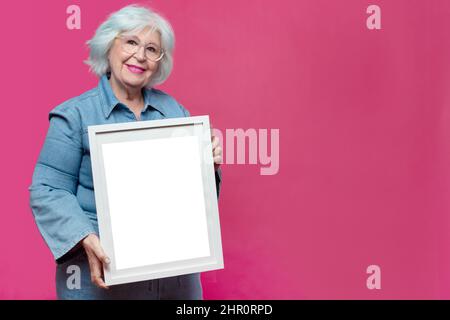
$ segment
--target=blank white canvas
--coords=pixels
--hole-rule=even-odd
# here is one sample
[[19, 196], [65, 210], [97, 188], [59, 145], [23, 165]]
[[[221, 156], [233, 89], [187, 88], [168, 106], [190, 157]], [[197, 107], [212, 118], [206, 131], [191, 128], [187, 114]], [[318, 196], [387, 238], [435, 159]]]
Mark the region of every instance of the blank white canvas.
[[185, 136], [137, 141], [102, 144], [102, 149], [111, 226], [114, 237], [114, 253], [117, 270], [155, 264], [209, 256], [210, 252], [200, 160], [198, 138], [194, 136]]

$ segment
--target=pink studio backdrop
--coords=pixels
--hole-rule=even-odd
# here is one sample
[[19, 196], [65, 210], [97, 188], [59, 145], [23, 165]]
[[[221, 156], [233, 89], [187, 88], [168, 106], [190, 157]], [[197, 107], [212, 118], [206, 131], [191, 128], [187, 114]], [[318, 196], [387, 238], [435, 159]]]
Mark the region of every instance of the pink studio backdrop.
[[[215, 127], [221, 129], [280, 129], [280, 167], [277, 175], [260, 175], [260, 164], [224, 164], [220, 209], [225, 269], [202, 274], [205, 299], [450, 299], [450, 1], [444, 0], [300, 0], [269, 1], [157, 0], [146, 2], [171, 20], [177, 37], [174, 69], [170, 79], [160, 88], [172, 95], [195, 115], [209, 114]], [[133, 2], [118, 0], [21, 0], [3, 4], [1, 21], [3, 33], [2, 57], [1, 194], [0, 253], [0, 299], [55, 299], [54, 262], [32, 219], [27, 188], [48, 127], [48, 112], [58, 104], [97, 85], [97, 80], [82, 62], [89, 55], [85, 43], [108, 14]], [[81, 7], [81, 30], [68, 30], [66, 8], [73, 3]], [[366, 9], [371, 3], [381, 7], [381, 30], [368, 30]], [[366, 268], [373, 264], [381, 267], [381, 290], [368, 290]]]

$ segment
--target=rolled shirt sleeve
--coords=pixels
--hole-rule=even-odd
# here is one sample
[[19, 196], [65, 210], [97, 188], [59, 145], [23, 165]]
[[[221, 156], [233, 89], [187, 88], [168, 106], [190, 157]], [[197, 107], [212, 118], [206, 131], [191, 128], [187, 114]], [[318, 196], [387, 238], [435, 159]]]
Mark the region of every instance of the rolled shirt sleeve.
[[65, 105], [61, 105], [50, 112], [49, 117], [50, 123], [46, 138], [33, 173], [32, 183], [29, 188], [30, 194], [30, 205], [38, 228], [56, 260], [60, 258], [76, 245], [81, 240], [89, 234], [97, 232], [88, 217], [84, 213], [78, 202], [76, 195], [81, 160], [83, 153], [81, 134], [81, 127], [79, 117], [71, 108]]

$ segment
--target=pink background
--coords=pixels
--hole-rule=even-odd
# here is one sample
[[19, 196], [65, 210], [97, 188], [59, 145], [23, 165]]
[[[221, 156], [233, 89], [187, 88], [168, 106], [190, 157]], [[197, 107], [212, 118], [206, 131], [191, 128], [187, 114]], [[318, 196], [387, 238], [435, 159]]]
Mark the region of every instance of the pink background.
[[[260, 176], [258, 165], [223, 165], [224, 178], [220, 207], [225, 269], [202, 274], [205, 299], [450, 299], [450, 23], [450, 0], [426, 0], [283, 0], [227, 0], [160, 0], [147, 2], [171, 20], [177, 39], [174, 73], [161, 88], [172, 95], [195, 115], [209, 114], [215, 126], [223, 131], [227, 128], [280, 129], [280, 172], [275, 176]], [[2, 24], [2, 102], [1, 147], [0, 299], [51, 299], [55, 297], [54, 262], [32, 219], [27, 188], [48, 127], [48, 112], [58, 104], [97, 85], [97, 80], [82, 62], [88, 55], [85, 43], [108, 14], [130, 3], [126, 1], [17, 0], [3, 5], [0, 20]], [[366, 29], [366, 8], [371, 4], [380, 5], [382, 12], [382, 30], [374, 31]], [[66, 9], [71, 3], [81, 6], [82, 29], [70, 31], [66, 27]], [[381, 266], [382, 290], [368, 290], [366, 286], [366, 267], [372, 264]]]

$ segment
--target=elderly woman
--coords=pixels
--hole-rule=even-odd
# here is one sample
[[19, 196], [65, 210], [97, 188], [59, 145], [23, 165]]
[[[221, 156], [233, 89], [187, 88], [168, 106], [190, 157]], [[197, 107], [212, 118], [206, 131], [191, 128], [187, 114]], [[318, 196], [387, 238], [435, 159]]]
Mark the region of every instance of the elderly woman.
[[[87, 62], [100, 79], [98, 86], [57, 106], [49, 114], [50, 124], [46, 139], [34, 171], [32, 184], [29, 189], [31, 206], [38, 228], [52, 252], [57, 263], [56, 274], [57, 295], [60, 299], [203, 299], [199, 273], [107, 287], [103, 280], [102, 269], [109, 261], [102, 248], [99, 240], [87, 128], [92, 125], [189, 116], [189, 112], [169, 95], [152, 87], [165, 81], [171, 72], [173, 61], [174, 35], [170, 24], [163, 18], [148, 8], [132, 5], [113, 13], [97, 30], [94, 37], [88, 41], [90, 56]], [[221, 148], [216, 137], [212, 137], [213, 153], [216, 170], [217, 196], [219, 192], [221, 175], [219, 167], [222, 156]], [[81, 277], [79, 284], [74, 278], [78, 270]]]

